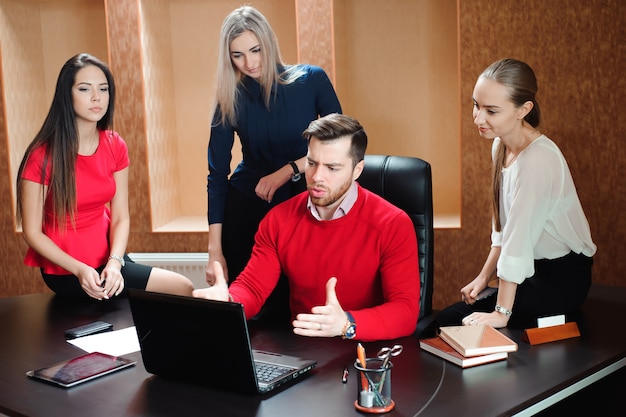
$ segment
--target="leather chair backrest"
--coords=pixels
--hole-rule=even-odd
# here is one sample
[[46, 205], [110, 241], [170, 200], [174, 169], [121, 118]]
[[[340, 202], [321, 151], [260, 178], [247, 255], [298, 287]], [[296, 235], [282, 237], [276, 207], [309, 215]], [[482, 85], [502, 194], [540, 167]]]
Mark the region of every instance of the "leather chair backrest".
[[419, 321], [432, 314], [434, 242], [432, 187], [432, 177], [430, 164], [422, 159], [414, 157], [375, 155], [366, 155], [364, 169], [358, 181], [361, 186], [377, 194], [407, 213], [413, 222], [418, 243], [418, 257], [421, 285]]

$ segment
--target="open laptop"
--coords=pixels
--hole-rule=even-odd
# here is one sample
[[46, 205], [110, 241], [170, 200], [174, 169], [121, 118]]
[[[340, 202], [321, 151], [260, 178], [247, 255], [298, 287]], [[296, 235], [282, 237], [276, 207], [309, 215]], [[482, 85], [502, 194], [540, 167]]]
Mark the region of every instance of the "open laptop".
[[316, 361], [270, 352], [265, 352], [252, 349], [243, 306], [239, 303], [216, 301], [129, 289], [129, 301], [140, 345], [144, 368], [150, 373], [164, 377], [205, 385], [217, 389], [250, 394], [267, 392], [308, 372], [317, 365]]

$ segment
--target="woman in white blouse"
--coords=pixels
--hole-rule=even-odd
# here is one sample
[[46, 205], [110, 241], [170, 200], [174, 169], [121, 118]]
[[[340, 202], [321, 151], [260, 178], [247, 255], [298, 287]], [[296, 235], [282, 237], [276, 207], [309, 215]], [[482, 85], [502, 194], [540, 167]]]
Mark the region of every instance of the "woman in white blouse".
[[[493, 200], [492, 207], [493, 217], [491, 250], [481, 271], [472, 281], [461, 289], [462, 301], [446, 308], [437, 317], [438, 326], [487, 324], [496, 327], [537, 327], [536, 318], [550, 315], [575, 313], [586, 298], [591, 282], [592, 256], [597, 252], [567, 162], [556, 144], [538, 130], [540, 111], [536, 101], [537, 83], [534, 72], [526, 63], [511, 59], [503, 59], [492, 64], [478, 77], [473, 94], [473, 118], [481, 137], [492, 140], [493, 176], [492, 180]], [[479, 295], [487, 287], [493, 277], [497, 278], [498, 292], [486, 297]]]

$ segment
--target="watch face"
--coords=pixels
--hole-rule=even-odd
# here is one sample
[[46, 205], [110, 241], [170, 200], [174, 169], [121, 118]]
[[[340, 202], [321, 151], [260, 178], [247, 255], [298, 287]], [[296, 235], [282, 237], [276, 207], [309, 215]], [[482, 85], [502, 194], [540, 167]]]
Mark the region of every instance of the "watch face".
[[352, 324], [346, 329], [346, 333], [345, 336], [347, 339], [351, 339], [355, 337], [356, 330], [356, 326], [353, 324]]

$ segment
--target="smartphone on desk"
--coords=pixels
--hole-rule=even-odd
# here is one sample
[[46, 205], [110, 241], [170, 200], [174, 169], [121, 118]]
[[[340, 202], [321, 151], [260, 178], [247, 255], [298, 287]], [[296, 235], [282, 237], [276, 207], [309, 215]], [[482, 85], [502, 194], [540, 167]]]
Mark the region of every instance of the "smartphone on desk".
[[89, 335], [103, 332], [111, 330], [113, 327], [113, 325], [107, 322], [101, 321], [97, 321], [91, 323], [70, 329], [65, 331], [65, 335], [66, 339], [73, 339]]

